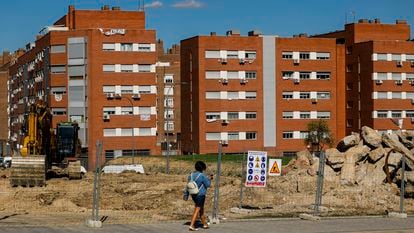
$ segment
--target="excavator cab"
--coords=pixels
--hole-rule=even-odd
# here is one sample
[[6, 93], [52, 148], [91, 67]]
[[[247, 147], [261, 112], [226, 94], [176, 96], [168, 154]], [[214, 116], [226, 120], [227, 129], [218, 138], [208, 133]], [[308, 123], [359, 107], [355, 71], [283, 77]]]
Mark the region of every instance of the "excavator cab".
[[78, 157], [80, 144], [78, 137], [78, 133], [79, 127], [77, 123], [71, 122], [62, 122], [57, 124], [56, 131], [56, 161], [52, 162], [60, 163], [66, 158], [73, 158]]

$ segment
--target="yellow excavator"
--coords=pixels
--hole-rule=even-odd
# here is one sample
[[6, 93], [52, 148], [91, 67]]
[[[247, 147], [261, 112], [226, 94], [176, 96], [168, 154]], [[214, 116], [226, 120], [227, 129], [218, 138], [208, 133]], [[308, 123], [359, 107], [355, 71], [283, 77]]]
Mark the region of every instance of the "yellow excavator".
[[61, 122], [57, 124], [55, 134], [52, 125], [52, 115], [49, 109], [43, 102], [39, 101], [38, 103], [30, 105], [28, 114], [22, 131], [26, 134], [23, 141], [23, 146], [20, 151], [20, 156], [13, 156], [11, 170], [10, 183], [13, 187], [18, 186], [45, 186], [48, 174], [52, 174], [62, 176], [66, 176], [72, 179], [82, 179], [81, 163], [78, 159], [81, 151], [80, 142], [78, 138], [78, 132], [79, 128], [77, 122]]

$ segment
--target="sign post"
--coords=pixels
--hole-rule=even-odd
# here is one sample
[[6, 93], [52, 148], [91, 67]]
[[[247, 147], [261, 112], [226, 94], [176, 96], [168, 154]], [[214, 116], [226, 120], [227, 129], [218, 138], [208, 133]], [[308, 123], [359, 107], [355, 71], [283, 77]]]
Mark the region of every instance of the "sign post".
[[246, 179], [245, 186], [248, 187], [266, 187], [267, 175], [267, 152], [261, 151], [248, 151], [247, 162]]

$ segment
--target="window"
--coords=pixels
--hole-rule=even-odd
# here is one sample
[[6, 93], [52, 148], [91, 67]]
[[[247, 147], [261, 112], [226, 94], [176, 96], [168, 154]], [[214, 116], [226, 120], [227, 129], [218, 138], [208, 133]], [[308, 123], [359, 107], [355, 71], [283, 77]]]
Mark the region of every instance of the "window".
[[228, 71], [227, 74], [227, 78], [230, 79], [239, 79], [239, 75], [238, 71]]
[[349, 128], [353, 127], [353, 120], [351, 119], [347, 119], [346, 122], [346, 127]]
[[414, 54], [407, 54], [406, 57], [406, 61], [414, 61]]
[[377, 111], [377, 118], [387, 118], [388, 116], [388, 112], [383, 110], [381, 111]]
[[309, 72], [300, 72], [299, 77], [301, 79], [310, 79], [310, 77], [311, 73]]
[[282, 114], [282, 118], [285, 119], [293, 119], [293, 112], [283, 112]]
[[330, 99], [330, 92], [317, 92], [317, 99]]
[[377, 80], [387, 80], [387, 73], [377, 73]]
[[174, 107], [174, 99], [170, 97], [165, 97], [164, 107]]
[[115, 65], [111, 64], [112, 65], [108, 64], [104, 64], [103, 67], [103, 72], [115, 72]]
[[206, 99], [220, 99], [220, 92], [206, 92]]
[[346, 54], [352, 54], [353, 49], [352, 46], [348, 46], [346, 49]]
[[387, 92], [378, 92], [377, 95], [377, 99], [387, 99]]
[[138, 67], [138, 72], [151, 72], [151, 65], [149, 64], [139, 64]]
[[238, 57], [238, 51], [227, 51], [227, 58], [230, 59], [237, 59]]
[[103, 110], [103, 114], [106, 115], [112, 115], [116, 114], [115, 107], [104, 107]]
[[255, 59], [256, 57], [256, 51], [246, 51], [245, 54], [245, 58], [250, 59]]
[[66, 68], [65, 65], [52, 65], [50, 68], [50, 72], [53, 74], [59, 74], [64, 73], [66, 72]]
[[61, 95], [66, 94], [66, 87], [52, 87], [51, 89], [51, 93], [54, 95]]
[[150, 52], [151, 50], [151, 44], [138, 44], [138, 51], [141, 52]]
[[392, 61], [401, 61], [402, 59], [401, 58], [401, 54], [393, 54], [391, 55]]
[[220, 112], [206, 112], [206, 119], [209, 120], [217, 120], [221, 118], [220, 116]]
[[128, 65], [130, 64], [126, 65], [121, 65], [121, 72], [133, 72], [133, 65]]
[[402, 93], [400, 92], [392, 92], [392, 99], [401, 99], [402, 97]]
[[205, 53], [205, 58], [220, 58], [220, 51], [218, 50], [206, 50]]
[[349, 90], [353, 90], [353, 83], [352, 82], [348, 82], [346, 86], [346, 89]]
[[235, 120], [239, 119], [239, 113], [237, 112], [228, 112], [227, 115], [227, 119], [231, 120]]
[[132, 43], [121, 43], [121, 51], [131, 51], [133, 50], [133, 46]]
[[407, 110], [406, 113], [406, 117], [409, 118], [413, 118], [414, 116], [414, 111], [412, 110]]
[[352, 72], [353, 68], [352, 64], [348, 65], [346, 67], [346, 72]]
[[222, 78], [220, 76], [220, 71], [206, 71], [206, 79], [218, 79]]
[[300, 112], [299, 116], [301, 120], [302, 119], [309, 119], [310, 117], [310, 112]]
[[138, 89], [139, 93], [144, 94], [151, 94], [151, 86], [149, 85], [141, 85], [143, 86], [139, 86]]
[[406, 80], [413, 81], [414, 79], [414, 73], [406, 73]]
[[149, 136], [153, 135], [151, 133], [151, 128], [139, 128], [139, 135], [142, 136]]
[[392, 73], [392, 80], [402, 80], [402, 77], [401, 73]]
[[317, 52], [316, 55], [316, 59], [319, 60], [326, 60], [330, 59], [330, 53], [328, 52]]
[[246, 96], [245, 94], [246, 98], [247, 99], [256, 99], [256, 92], [246, 92]]
[[285, 78], [292, 78], [293, 76], [293, 71], [282, 71], [282, 77]]
[[104, 129], [103, 132], [103, 136], [105, 137], [116, 136], [116, 129], [114, 128], [110, 129]]
[[133, 86], [121, 86], [121, 94], [133, 94]]
[[282, 135], [283, 139], [292, 139], [293, 137], [293, 132], [289, 131], [290, 132], [283, 132]]
[[301, 92], [299, 96], [301, 100], [302, 99], [310, 99], [310, 93], [308, 92]]
[[330, 78], [331, 73], [329, 72], [317, 72], [316, 74], [316, 78], [318, 79], [325, 80], [329, 80]]
[[151, 115], [151, 107], [139, 107], [139, 114], [142, 115]]
[[57, 116], [62, 115], [66, 115], [66, 109], [64, 108], [52, 108], [52, 115]]
[[115, 86], [103, 86], [103, 92], [104, 94], [115, 93]]
[[282, 59], [293, 59], [293, 52], [282, 52]]
[[210, 133], [206, 133], [206, 140], [220, 140], [221, 138], [221, 133], [217, 132], [212, 132]]
[[164, 87], [164, 95], [166, 96], [170, 96], [174, 95], [174, 91], [173, 86], [168, 86]]
[[164, 130], [169, 131], [173, 131], [174, 129], [174, 121], [170, 121], [167, 123], [168, 122], [164, 122]]
[[121, 107], [121, 115], [133, 115], [133, 108], [131, 107]]
[[308, 52], [300, 52], [299, 55], [299, 59], [304, 60], [309, 60], [310, 58], [310, 53]]
[[133, 136], [133, 129], [131, 128], [121, 128], [121, 136]]
[[229, 132], [228, 135], [228, 140], [239, 140], [239, 132]]
[[299, 138], [302, 139], [308, 138], [309, 134], [309, 132], [307, 131], [300, 131]]
[[165, 75], [164, 78], [164, 83], [173, 83], [173, 75]]
[[246, 132], [246, 140], [256, 140], [257, 139], [257, 135], [256, 132]]
[[257, 113], [255, 112], [246, 112], [246, 119], [256, 119], [257, 117]]
[[65, 47], [67, 46], [63, 45], [52, 45], [50, 49], [50, 53], [64, 53], [65, 51]]
[[283, 92], [282, 94], [282, 98], [285, 99], [293, 99], [293, 92]]
[[295, 157], [297, 154], [297, 152], [293, 151], [284, 151], [283, 153], [283, 157]]
[[256, 71], [246, 71], [245, 76], [246, 79], [256, 79], [257, 75]]
[[171, 110], [165, 110], [164, 113], [164, 118], [167, 119], [174, 119], [174, 111], [170, 109]]
[[113, 43], [103, 43], [102, 46], [103, 51], [115, 51], [115, 44]]
[[414, 92], [406, 92], [406, 99], [414, 99]]
[[330, 119], [330, 112], [317, 112], [317, 118], [320, 119]]
[[377, 56], [377, 60], [380, 61], [386, 61], [387, 59], [387, 54], [378, 53]]
[[231, 100], [236, 99], [240, 98], [239, 97], [239, 93], [236, 91], [237, 92], [233, 91], [230, 91], [232, 92], [227, 92], [227, 99]]
[[393, 110], [391, 113], [391, 117], [394, 118], [401, 118], [402, 116], [402, 112], [398, 110]]

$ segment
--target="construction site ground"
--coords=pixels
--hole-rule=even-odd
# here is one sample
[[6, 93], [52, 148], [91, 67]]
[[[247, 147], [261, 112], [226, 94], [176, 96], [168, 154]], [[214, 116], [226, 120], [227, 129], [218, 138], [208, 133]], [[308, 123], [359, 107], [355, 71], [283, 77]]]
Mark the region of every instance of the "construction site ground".
[[[135, 159], [135, 163], [144, 165], [145, 174], [126, 172], [119, 174], [102, 174], [100, 194], [100, 215], [105, 224], [122, 224], [153, 223], [189, 219], [193, 209], [193, 204], [191, 200], [186, 202], [182, 198], [183, 191], [189, 174], [193, 171], [194, 161], [171, 160], [170, 174], [165, 173], [165, 157], [140, 157]], [[48, 179], [46, 187], [11, 187], [8, 178], [10, 174], [10, 169], [2, 169], [0, 173], [0, 225], [15, 225], [28, 226], [37, 225], [46, 226], [79, 225], [84, 223], [91, 215], [93, 182], [93, 172], [88, 172], [83, 180], [69, 180], [65, 178]], [[295, 172], [279, 177], [269, 177], [266, 188], [244, 188], [242, 204], [244, 208], [240, 208], [240, 193], [242, 163], [233, 161], [227, 161], [222, 163], [222, 171], [219, 208], [221, 217], [227, 219], [239, 219], [263, 217], [296, 217], [301, 213], [312, 213], [316, 187], [316, 177], [305, 173]], [[399, 198], [396, 187], [386, 184], [378, 185], [374, 187], [348, 186], [341, 185], [332, 177], [324, 182], [321, 216], [384, 215], [388, 212], [399, 210]], [[206, 211], [209, 215], [212, 210], [213, 188], [211, 188], [206, 199]], [[405, 209], [407, 213], [414, 213], [414, 201], [410, 198], [405, 198]], [[207, 162], [207, 174], [216, 174], [216, 162]], [[110, 164], [127, 164], [131, 162], [131, 158], [120, 158], [110, 162]]]

